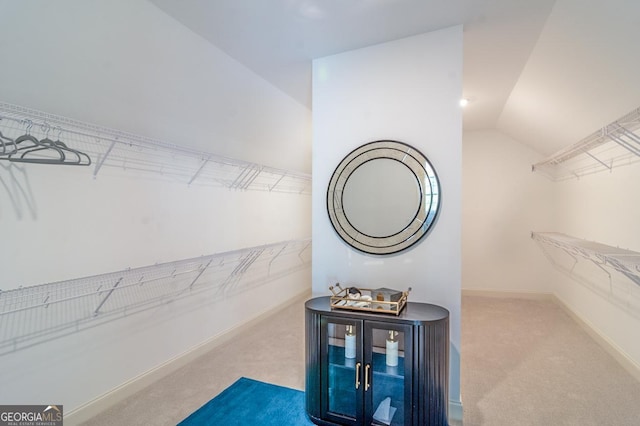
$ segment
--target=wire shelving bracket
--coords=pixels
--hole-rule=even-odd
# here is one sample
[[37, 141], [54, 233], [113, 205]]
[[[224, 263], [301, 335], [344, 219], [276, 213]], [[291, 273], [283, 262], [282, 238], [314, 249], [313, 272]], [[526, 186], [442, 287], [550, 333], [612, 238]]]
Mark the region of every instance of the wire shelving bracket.
[[191, 309], [199, 303], [225, 303], [225, 298], [250, 290], [268, 282], [311, 267], [311, 239], [299, 239], [193, 258], [129, 269], [98, 275], [8, 290], [0, 292], [0, 355], [24, 348], [127, 315], [175, 301], [184, 297], [197, 295], [189, 305]]
[[561, 150], [544, 160], [533, 165], [532, 171], [541, 172], [553, 180], [558, 181], [566, 180], [604, 171], [611, 171], [617, 167], [631, 164], [640, 161], [640, 136], [638, 132], [640, 128], [640, 107], [636, 109], [578, 142]]
[[[64, 141], [68, 145], [89, 155], [93, 161], [93, 177], [96, 178], [107, 167], [134, 172], [153, 173], [157, 177], [190, 185], [209, 185], [238, 190], [251, 190], [305, 194], [311, 194], [311, 175], [289, 170], [285, 170], [217, 155], [118, 130], [111, 129], [20, 106], [0, 102], [0, 130], [4, 136], [13, 139], [26, 133], [42, 138], [52, 136]], [[0, 160], [3, 152], [0, 148]]]

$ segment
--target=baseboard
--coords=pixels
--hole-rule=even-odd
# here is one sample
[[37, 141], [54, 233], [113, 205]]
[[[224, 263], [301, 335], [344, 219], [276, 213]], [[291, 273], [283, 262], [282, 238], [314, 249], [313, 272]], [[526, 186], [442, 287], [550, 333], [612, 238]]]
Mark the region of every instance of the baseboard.
[[513, 298], [535, 300], [552, 300], [556, 297], [552, 293], [540, 292], [511, 291], [499, 290], [487, 290], [465, 289], [461, 289], [462, 296], [493, 297], [494, 298]]
[[448, 415], [450, 424], [458, 426], [462, 426], [463, 422], [463, 406], [461, 401], [449, 400], [449, 411]]
[[613, 341], [603, 334], [589, 321], [576, 312], [566, 303], [561, 299], [552, 293], [536, 292], [518, 292], [495, 290], [484, 290], [462, 289], [462, 296], [496, 297], [497, 298], [516, 298], [534, 300], [547, 300], [552, 301], [559, 306], [575, 321], [606, 351], [624, 368], [634, 377], [640, 381], [640, 365], [630, 357], [618, 346]]
[[572, 310], [570, 306], [557, 296], [554, 296], [554, 301], [573, 319], [606, 351], [626, 370], [640, 382], [640, 365], [627, 355], [625, 351], [618, 346], [610, 339], [599, 331], [592, 323], [578, 313]]
[[310, 289], [298, 294], [244, 322], [202, 343], [140, 375], [135, 377], [102, 395], [86, 403], [65, 415], [64, 422], [66, 426], [77, 425], [88, 420], [153, 383], [165, 377], [216, 347], [221, 345], [230, 340], [239, 333], [247, 330], [279, 311], [286, 305], [307, 300], [311, 295]]

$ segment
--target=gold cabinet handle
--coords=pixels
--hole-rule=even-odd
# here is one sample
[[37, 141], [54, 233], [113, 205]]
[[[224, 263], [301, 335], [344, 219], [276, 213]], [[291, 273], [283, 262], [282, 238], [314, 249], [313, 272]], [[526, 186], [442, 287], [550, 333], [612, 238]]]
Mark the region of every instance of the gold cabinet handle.
[[360, 384], [359, 373], [361, 365], [362, 364], [358, 362], [355, 367], [355, 389], [359, 389]]
[[370, 364], [367, 364], [365, 367], [365, 391], [367, 391], [370, 387], [369, 373], [370, 371]]

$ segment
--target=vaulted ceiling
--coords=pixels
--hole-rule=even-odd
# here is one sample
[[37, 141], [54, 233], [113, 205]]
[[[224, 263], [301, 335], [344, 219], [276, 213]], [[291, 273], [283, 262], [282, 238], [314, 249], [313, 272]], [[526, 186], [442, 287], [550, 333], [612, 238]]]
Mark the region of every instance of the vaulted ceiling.
[[640, 38], [640, 2], [623, 0], [261, 0], [151, 0], [158, 7], [301, 103], [311, 108], [311, 63], [313, 59], [383, 42], [457, 25], [464, 25], [463, 96], [471, 100], [464, 112], [464, 130], [496, 129], [546, 155], [577, 141], [640, 105], [640, 79], [637, 71], [640, 66], [637, 42]]

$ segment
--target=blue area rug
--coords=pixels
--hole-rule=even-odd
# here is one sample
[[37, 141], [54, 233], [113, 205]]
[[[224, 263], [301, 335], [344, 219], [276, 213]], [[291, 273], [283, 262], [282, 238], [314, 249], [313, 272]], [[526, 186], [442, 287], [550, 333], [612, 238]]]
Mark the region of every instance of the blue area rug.
[[295, 425], [313, 425], [306, 415], [304, 392], [242, 377], [218, 395], [181, 422], [178, 426], [215, 425], [249, 425], [272, 426]]

